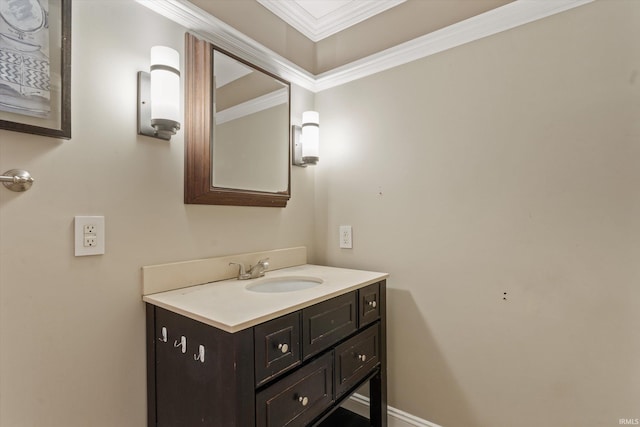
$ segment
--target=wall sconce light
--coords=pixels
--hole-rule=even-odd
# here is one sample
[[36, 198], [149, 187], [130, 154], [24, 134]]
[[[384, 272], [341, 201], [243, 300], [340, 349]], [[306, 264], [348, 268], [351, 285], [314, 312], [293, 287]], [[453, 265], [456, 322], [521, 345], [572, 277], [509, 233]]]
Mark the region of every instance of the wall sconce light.
[[162, 46], [153, 46], [151, 50], [151, 59], [150, 72], [138, 72], [138, 134], [149, 136], [165, 140], [169, 140], [180, 128], [180, 86], [179, 53], [173, 49]]
[[315, 111], [305, 111], [302, 116], [302, 126], [293, 126], [293, 142], [294, 146], [293, 155], [293, 165], [304, 167], [308, 165], [316, 165], [319, 159], [319, 113]]

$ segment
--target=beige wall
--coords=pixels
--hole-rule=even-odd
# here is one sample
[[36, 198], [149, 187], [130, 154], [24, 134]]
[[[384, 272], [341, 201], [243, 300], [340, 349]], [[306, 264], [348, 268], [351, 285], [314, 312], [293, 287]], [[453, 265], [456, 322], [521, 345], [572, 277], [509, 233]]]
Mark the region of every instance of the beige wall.
[[[18, 194], [0, 188], [0, 427], [143, 427], [146, 423], [144, 316], [140, 295], [142, 265], [301, 245], [309, 246], [311, 261], [390, 272], [389, 307], [390, 404], [398, 408], [447, 427], [616, 426], [619, 418], [639, 418], [640, 382], [639, 283], [640, 153], [640, 2], [601, 1], [319, 94], [315, 100], [322, 117], [322, 159], [316, 168], [292, 168], [292, 199], [286, 209], [195, 206], [182, 204], [183, 132], [168, 143], [135, 135], [136, 72], [148, 67], [149, 46], [162, 43], [182, 51], [183, 29], [130, 0], [74, 0], [73, 5], [73, 140], [63, 141], [0, 130], [0, 172], [16, 167], [28, 169], [38, 181], [29, 192]], [[106, 215], [107, 252], [103, 257], [73, 257], [73, 216]], [[292, 121], [314, 105], [313, 94], [293, 87]], [[354, 250], [338, 250], [337, 231], [340, 223], [354, 226]]]
[[[600, 1], [318, 94], [315, 103], [322, 116], [322, 156], [316, 172], [317, 222], [319, 259], [329, 265], [389, 271], [389, 404], [445, 427], [599, 427], [619, 425], [619, 418], [640, 418], [640, 190], [640, 1]], [[338, 249], [338, 225], [353, 225], [354, 250]]]
[[[183, 131], [179, 132], [169, 143], [136, 135], [136, 71], [148, 69], [150, 46], [162, 43], [183, 52], [183, 29], [131, 0], [73, 0], [72, 114], [73, 140], [64, 141], [0, 130], [0, 173], [12, 168], [26, 168], [37, 181], [27, 193], [16, 193], [0, 188], [0, 427], [146, 427], [146, 393], [144, 308], [141, 299], [141, 266], [151, 264], [294, 246], [308, 246], [313, 260], [313, 174], [299, 168], [292, 170], [292, 189], [294, 196], [286, 209], [183, 205]], [[73, 257], [73, 219], [75, 215], [104, 215], [106, 219], [106, 254], [99, 257]], [[292, 111], [296, 117], [311, 106], [312, 95], [294, 87]]]

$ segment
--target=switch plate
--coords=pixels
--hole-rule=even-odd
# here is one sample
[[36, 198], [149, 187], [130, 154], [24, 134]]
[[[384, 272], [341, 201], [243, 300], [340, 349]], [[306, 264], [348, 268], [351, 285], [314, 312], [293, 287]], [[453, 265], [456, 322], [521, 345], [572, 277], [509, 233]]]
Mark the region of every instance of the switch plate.
[[343, 225], [339, 227], [339, 244], [340, 248], [345, 248], [350, 249], [353, 247], [352, 242], [352, 227], [349, 225]]
[[75, 237], [75, 256], [101, 255], [105, 253], [105, 223], [104, 216], [76, 216], [74, 221]]

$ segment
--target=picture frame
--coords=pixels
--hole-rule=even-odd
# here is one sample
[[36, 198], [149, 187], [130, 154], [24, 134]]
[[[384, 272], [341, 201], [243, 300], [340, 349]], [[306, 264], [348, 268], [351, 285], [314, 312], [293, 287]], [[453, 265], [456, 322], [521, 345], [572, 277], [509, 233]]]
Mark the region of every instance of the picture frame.
[[71, 139], [71, 0], [0, 0], [0, 129], [64, 139]]

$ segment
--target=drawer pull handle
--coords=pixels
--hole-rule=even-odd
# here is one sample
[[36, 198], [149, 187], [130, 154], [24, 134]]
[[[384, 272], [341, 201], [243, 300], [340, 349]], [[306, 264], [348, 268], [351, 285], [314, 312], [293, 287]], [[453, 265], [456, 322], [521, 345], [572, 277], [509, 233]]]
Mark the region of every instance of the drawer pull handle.
[[359, 354], [358, 357], [359, 360], [363, 362], [366, 361], [366, 355], [362, 354]]
[[278, 349], [281, 350], [282, 353], [287, 353], [288, 351], [288, 346], [285, 342], [285, 344], [280, 344], [278, 345]]
[[298, 400], [302, 405], [303, 406], [307, 406], [309, 402], [309, 401], [308, 397], [306, 397], [300, 396]]
[[375, 308], [376, 308], [377, 304], [377, 303], [374, 299], [373, 301], [369, 301], [368, 304], [370, 307]]

